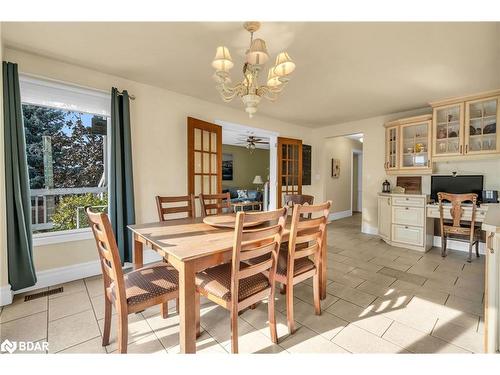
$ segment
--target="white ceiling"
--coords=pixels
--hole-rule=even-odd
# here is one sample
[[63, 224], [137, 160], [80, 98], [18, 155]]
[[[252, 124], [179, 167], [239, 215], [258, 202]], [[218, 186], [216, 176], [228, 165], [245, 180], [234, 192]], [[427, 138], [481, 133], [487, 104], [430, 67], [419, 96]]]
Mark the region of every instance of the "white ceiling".
[[[500, 23], [264, 23], [256, 36], [265, 39], [272, 58], [281, 50], [287, 50], [297, 65], [293, 78], [280, 99], [276, 103], [261, 102], [258, 113], [305, 126], [316, 127], [423, 107], [430, 101], [450, 96], [467, 94], [485, 90], [500, 88]], [[229, 46], [235, 65], [232, 71], [233, 82], [239, 79], [244, 52], [248, 44], [248, 34], [239, 23], [84, 23], [25, 23], [2, 23], [2, 33], [6, 46], [31, 52], [168, 89], [216, 103], [222, 103], [214, 87], [211, 64], [217, 45]], [[240, 100], [234, 100], [230, 105], [243, 110]]]

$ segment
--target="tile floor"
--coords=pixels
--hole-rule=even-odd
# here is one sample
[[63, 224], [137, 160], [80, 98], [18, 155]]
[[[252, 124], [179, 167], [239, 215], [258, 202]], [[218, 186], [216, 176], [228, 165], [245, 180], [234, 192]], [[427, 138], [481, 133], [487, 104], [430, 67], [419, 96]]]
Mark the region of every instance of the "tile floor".
[[[270, 342], [267, 320], [267, 308], [265, 303], [243, 313], [239, 320], [239, 341], [241, 353], [473, 353], [482, 352], [484, 256], [466, 264], [466, 253], [451, 251], [447, 258], [441, 258], [438, 248], [423, 254], [386, 245], [375, 236], [360, 233], [360, 215], [336, 221], [329, 228], [328, 291], [321, 317], [313, 314], [311, 282], [295, 286], [295, 311], [297, 332], [289, 337], [286, 326], [286, 314], [283, 296], [278, 294], [277, 314], [279, 345]], [[100, 343], [103, 323], [103, 291], [101, 277], [93, 277], [64, 284], [64, 293], [24, 302], [22, 295], [16, 296], [14, 303], [3, 308], [0, 314], [0, 339], [37, 341], [48, 340], [50, 353], [112, 353], [116, 351], [115, 324], [112, 325], [110, 346], [102, 347]], [[129, 317], [129, 353], [179, 353], [178, 318], [173, 308], [169, 319], [161, 319], [158, 308], [153, 308]], [[230, 349], [229, 313], [208, 302], [202, 306], [201, 324], [204, 331], [196, 344], [199, 353], [227, 353]]]

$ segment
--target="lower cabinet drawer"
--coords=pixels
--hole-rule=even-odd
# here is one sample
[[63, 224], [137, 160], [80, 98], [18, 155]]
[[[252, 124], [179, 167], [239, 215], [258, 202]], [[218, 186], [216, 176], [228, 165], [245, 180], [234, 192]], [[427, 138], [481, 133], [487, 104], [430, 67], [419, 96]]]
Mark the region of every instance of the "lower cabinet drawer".
[[410, 207], [392, 206], [392, 218], [393, 216], [392, 222], [395, 224], [414, 226], [424, 226], [425, 214], [425, 208], [415, 207]]
[[418, 227], [402, 225], [392, 224], [392, 240], [395, 242], [403, 243], [411, 245], [420, 246], [424, 245], [424, 231], [423, 227]]
[[393, 196], [392, 199], [392, 205], [395, 206], [404, 206], [421, 207], [425, 207], [425, 198], [423, 197], [400, 196]]

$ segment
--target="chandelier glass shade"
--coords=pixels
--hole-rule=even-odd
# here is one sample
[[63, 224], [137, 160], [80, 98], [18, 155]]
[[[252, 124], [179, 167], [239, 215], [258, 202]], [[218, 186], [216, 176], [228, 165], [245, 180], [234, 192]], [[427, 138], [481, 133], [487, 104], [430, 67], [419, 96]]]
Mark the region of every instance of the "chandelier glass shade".
[[222, 98], [225, 102], [229, 102], [236, 97], [240, 97], [245, 107], [245, 110], [252, 118], [256, 111], [262, 97], [275, 102], [285, 85], [289, 82], [290, 75], [295, 69], [295, 64], [286, 51], [278, 54], [274, 66], [269, 69], [266, 84], [261, 85], [259, 82], [260, 75], [263, 70], [263, 66], [269, 61], [269, 55], [267, 49], [266, 42], [262, 39], [253, 39], [253, 33], [258, 30], [260, 26], [260, 22], [245, 22], [244, 27], [251, 35], [249, 48], [246, 53], [246, 58], [242, 69], [243, 77], [242, 81], [232, 85], [229, 71], [234, 65], [228, 48], [224, 46], [217, 47], [215, 56], [212, 62], [212, 66], [215, 70], [214, 78], [216, 82], [216, 87]]

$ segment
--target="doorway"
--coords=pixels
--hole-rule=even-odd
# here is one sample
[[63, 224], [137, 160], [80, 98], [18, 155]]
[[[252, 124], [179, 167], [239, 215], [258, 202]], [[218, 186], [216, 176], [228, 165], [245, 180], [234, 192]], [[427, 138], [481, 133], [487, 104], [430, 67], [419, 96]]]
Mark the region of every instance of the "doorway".
[[351, 176], [351, 210], [353, 214], [362, 212], [362, 174], [363, 154], [362, 150], [354, 149], [352, 151]]
[[[215, 123], [222, 127], [222, 149], [229, 149], [229, 146], [236, 146], [253, 157], [253, 162], [257, 158], [262, 159], [263, 150], [267, 150], [265, 165], [256, 166], [252, 168], [251, 176], [243, 176], [243, 181], [236, 175], [238, 166], [235, 162], [235, 156], [236, 152], [228, 152], [223, 155], [223, 163], [227, 159], [225, 164], [230, 165], [232, 160], [232, 170], [233, 176], [229, 176], [223, 177], [222, 184], [223, 190], [230, 187], [237, 188], [234, 184], [245, 184], [246, 188], [259, 190], [263, 202], [262, 207], [263, 210], [272, 210], [277, 208], [277, 153], [278, 133], [248, 126], [229, 122], [221, 120], [216, 120]], [[255, 151], [251, 154], [251, 147], [248, 143], [254, 143], [255, 147]], [[252, 136], [254, 140], [260, 139], [262, 143], [250, 142]], [[245, 171], [244, 175], [249, 173], [249, 171]], [[264, 164], [264, 161], [257, 163]], [[234, 177], [238, 177], [237, 182]]]
[[362, 199], [363, 151], [363, 134], [360, 133], [328, 138], [325, 141], [325, 155], [327, 162], [326, 170], [324, 172], [327, 176], [325, 183], [325, 197], [333, 202], [330, 217], [331, 220], [338, 220], [356, 215], [362, 211], [363, 203]]

